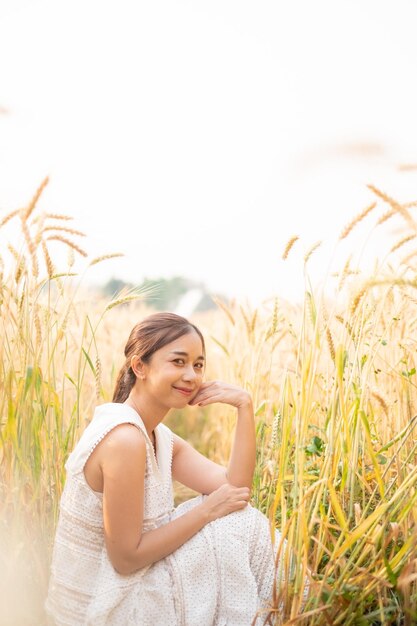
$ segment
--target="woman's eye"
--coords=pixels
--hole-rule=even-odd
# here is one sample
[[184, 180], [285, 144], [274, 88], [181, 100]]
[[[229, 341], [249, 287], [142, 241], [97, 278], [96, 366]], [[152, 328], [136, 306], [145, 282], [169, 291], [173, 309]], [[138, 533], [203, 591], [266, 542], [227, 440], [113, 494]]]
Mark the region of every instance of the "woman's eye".
[[181, 362], [182, 365], [184, 363], [183, 359], [175, 359], [174, 362], [177, 363]]
[[204, 366], [203, 363], [197, 363], [196, 365], [199, 369], [203, 369]]

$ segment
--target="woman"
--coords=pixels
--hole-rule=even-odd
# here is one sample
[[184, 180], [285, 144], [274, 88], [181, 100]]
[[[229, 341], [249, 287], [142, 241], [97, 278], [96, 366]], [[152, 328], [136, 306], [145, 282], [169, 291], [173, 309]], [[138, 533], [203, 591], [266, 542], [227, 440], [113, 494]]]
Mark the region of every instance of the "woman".
[[[199, 329], [184, 318], [171, 313], [158, 313], [149, 316], [133, 328], [125, 349], [126, 361], [119, 374], [112, 402], [99, 406], [66, 463], [67, 478], [60, 505], [60, 513], [54, 546], [48, 595], [45, 606], [52, 624], [71, 626], [169, 626], [210, 626], [214, 625], [243, 626], [253, 624], [257, 611], [269, 603], [274, 579], [274, 556], [268, 521], [260, 512], [248, 505], [255, 463], [255, 433], [252, 400], [244, 389], [219, 381], [203, 382], [205, 355], [204, 339]], [[181, 409], [189, 405], [206, 406], [214, 401], [236, 406], [237, 420], [231, 454], [227, 469], [206, 458], [161, 423], [170, 408]], [[173, 478], [201, 494], [174, 509], [172, 486]]]

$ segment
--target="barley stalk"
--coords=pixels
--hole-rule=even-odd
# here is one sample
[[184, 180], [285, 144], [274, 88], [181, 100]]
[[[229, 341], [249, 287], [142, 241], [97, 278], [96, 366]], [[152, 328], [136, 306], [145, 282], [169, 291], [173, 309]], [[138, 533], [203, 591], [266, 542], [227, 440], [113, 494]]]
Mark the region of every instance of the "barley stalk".
[[355, 335], [353, 331], [352, 327], [349, 322], [339, 315], [336, 315], [335, 318], [345, 327], [348, 332], [349, 335], [354, 342], [356, 341]]
[[367, 282], [359, 291], [358, 291], [352, 301], [350, 308], [350, 312], [352, 316], [353, 316], [355, 312], [367, 290], [368, 284]]
[[92, 260], [89, 264], [90, 267], [99, 263], [105, 260], [124, 256], [124, 254], [122, 253], [111, 253], [113, 254], [108, 254], [97, 257]]
[[339, 283], [338, 287], [339, 291], [342, 289], [346, 279], [349, 274], [350, 270], [350, 263], [352, 259], [352, 255], [350, 255], [347, 260], [342, 271], [339, 281]]
[[19, 254], [12, 244], [8, 243], [7, 245], [8, 249], [14, 258], [16, 262], [16, 263], [20, 263], [21, 258]]
[[322, 241], [318, 241], [312, 245], [304, 257], [304, 263], [306, 264], [309, 262], [308, 261], [314, 252], [322, 245]]
[[409, 171], [416, 170], [417, 168], [417, 164], [412, 164], [401, 164], [398, 166], [398, 170], [403, 171]]
[[36, 254], [36, 248], [34, 243], [31, 238], [29, 230], [27, 224], [27, 222], [22, 219], [21, 224], [21, 228], [25, 239], [29, 254], [31, 258], [32, 266], [32, 273], [35, 278], [39, 275], [39, 271], [38, 262]]
[[20, 213], [20, 209], [16, 209], [18, 210], [15, 210], [6, 215], [0, 222], [0, 228], [17, 215], [21, 214]]
[[60, 241], [64, 243], [68, 246], [72, 248], [81, 255], [85, 257], [87, 257], [87, 253], [76, 244], [72, 241], [60, 235], [55, 235], [47, 237], [47, 240], [53, 240]]
[[335, 362], [335, 357], [336, 353], [333, 338], [330, 330], [328, 318], [326, 310], [324, 306], [323, 307], [323, 316], [325, 327], [326, 337], [330, 354], [333, 362]]
[[289, 253], [295, 243], [299, 238], [299, 236], [294, 236], [290, 238], [285, 247], [282, 257], [283, 260], [287, 259]]
[[370, 190], [387, 203], [391, 206], [393, 210], [400, 214], [408, 223], [410, 225], [414, 224], [413, 220], [410, 214], [406, 208], [388, 195], [377, 188], [373, 185], [366, 185]]
[[101, 375], [102, 371], [101, 366], [101, 361], [97, 353], [95, 364], [95, 382], [96, 396], [97, 400], [99, 400], [101, 395]]
[[400, 264], [406, 264], [413, 258], [417, 255], [417, 250], [414, 250], [400, 261]]
[[412, 234], [403, 238], [394, 244], [390, 250], [391, 254], [392, 253], [410, 241], [416, 238], [417, 236], [416, 234]]
[[258, 313], [258, 310], [256, 309], [252, 317], [251, 323], [250, 326], [250, 331], [252, 334], [255, 330]]
[[359, 223], [375, 208], [378, 203], [374, 202], [369, 205], [350, 222], [342, 231], [339, 237], [339, 240], [346, 238], [357, 224]]
[[115, 307], [115, 306], [140, 299], [143, 297], [143, 294], [130, 294], [132, 295], [127, 295], [119, 298], [110, 302], [105, 308], [105, 311], [107, 311]]
[[32, 199], [27, 209], [25, 211], [24, 209], [23, 220], [27, 221], [35, 208], [36, 205], [42, 193], [49, 181], [49, 177], [45, 177], [44, 179], [39, 186]]
[[51, 278], [55, 273], [55, 269], [53, 264], [47, 247], [45, 242], [42, 239], [41, 243], [45, 261], [45, 264], [47, 269], [48, 277]]
[[246, 326], [246, 329], [249, 336], [251, 333], [251, 326], [248, 318], [242, 306], [240, 306], [240, 310]]
[[393, 209], [391, 209], [387, 211], [377, 220], [377, 225], [380, 225], [385, 222], [392, 217], [397, 214], [397, 211]]
[[23, 274], [25, 266], [25, 262], [23, 256], [20, 260], [20, 261], [17, 266], [15, 273], [15, 279], [16, 285], [18, 284]]
[[281, 415], [279, 411], [277, 411], [274, 416], [271, 433], [271, 447], [274, 449], [276, 446], [278, 438], [278, 430], [281, 418]]
[[73, 266], [75, 262], [75, 258], [74, 251], [72, 247], [69, 247], [68, 249], [67, 260], [67, 264], [69, 269], [71, 269]]
[[387, 403], [381, 394], [380, 394], [376, 391], [371, 391], [372, 396], [374, 396], [377, 400], [383, 409], [386, 415], [388, 416], [388, 407]]
[[34, 321], [36, 332], [36, 345], [38, 346], [41, 344], [42, 338], [41, 324], [38, 312], [38, 306], [36, 306], [34, 312]]
[[69, 216], [65, 214], [58, 214], [50, 213], [46, 213], [45, 216], [45, 218], [50, 219], [62, 220], [66, 221], [65, 220], [69, 221], [75, 219], [71, 216]]
[[60, 226], [59, 225], [55, 226], [46, 226], [43, 230], [45, 231], [43, 232], [50, 231], [59, 231], [68, 233], [73, 235], [85, 237], [87, 235], [86, 234], [78, 230], [69, 228], [64, 226]]
[[235, 320], [230, 310], [223, 301], [222, 301], [218, 298], [212, 295], [212, 299], [217, 306], [224, 312], [231, 322], [234, 327], [235, 324]]
[[271, 333], [274, 334], [277, 332], [278, 324], [278, 298], [274, 298], [274, 306], [272, 320], [271, 329]]

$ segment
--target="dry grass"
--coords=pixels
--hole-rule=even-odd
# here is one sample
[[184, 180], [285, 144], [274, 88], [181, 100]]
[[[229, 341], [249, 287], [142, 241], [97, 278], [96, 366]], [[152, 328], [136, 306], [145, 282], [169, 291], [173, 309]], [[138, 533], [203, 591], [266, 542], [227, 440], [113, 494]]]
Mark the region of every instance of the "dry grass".
[[[398, 269], [389, 263], [377, 267], [373, 276], [358, 276], [350, 258], [339, 272], [339, 288], [333, 301], [308, 289], [302, 308], [276, 297], [255, 310], [236, 302], [217, 302], [219, 310], [193, 316], [207, 338], [208, 378], [220, 378], [242, 385], [252, 393], [256, 410], [258, 449], [252, 500], [288, 538], [291, 558], [286, 564], [288, 584], [276, 588], [267, 624], [327, 624], [415, 624], [417, 620], [417, 563], [416, 366], [415, 267]], [[70, 256], [67, 271], [56, 270], [48, 246], [50, 220], [65, 221], [69, 217], [37, 212], [37, 204], [45, 182], [27, 208], [3, 218], [4, 233], [14, 219], [22, 224], [22, 246], [9, 246], [9, 258], [3, 269], [0, 348], [2, 360], [0, 431], [0, 559], [2, 574], [1, 624], [44, 624], [42, 603], [46, 590], [51, 547], [64, 478], [63, 463], [89, 419], [96, 403], [110, 400], [128, 329], [150, 310], [136, 300], [142, 294], [126, 292], [117, 295], [110, 303], [84, 296]], [[227, 463], [235, 417], [233, 408], [219, 404], [170, 413], [166, 423], [214, 460]], [[372, 187], [380, 202], [388, 203], [403, 221], [415, 203], [399, 203]], [[303, 608], [300, 590], [308, 570], [313, 591]], [[85, 263], [93, 265], [112, 256], [106, 255]], [[293, 237], [286, 246], [285, 259], [297, 238]], [[177, 501], [191, 494], [178, 488]], [[415, 228], [407, 217], [406, 226], [414, 237]], [[346, 238], [360, 218], [351, 221]], [[397, 250], [387, 251], [387, 261]]]

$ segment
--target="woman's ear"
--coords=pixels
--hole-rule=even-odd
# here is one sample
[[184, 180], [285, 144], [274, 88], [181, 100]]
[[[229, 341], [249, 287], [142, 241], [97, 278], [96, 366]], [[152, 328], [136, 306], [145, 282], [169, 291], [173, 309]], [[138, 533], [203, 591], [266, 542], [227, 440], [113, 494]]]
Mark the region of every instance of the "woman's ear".
[[130, 365], [133, 371], [137, 378], [141, 380], [145, 379], [145, 365], [141, 359], [136, 355], [132, 355]]

